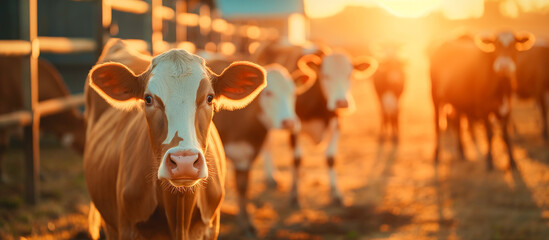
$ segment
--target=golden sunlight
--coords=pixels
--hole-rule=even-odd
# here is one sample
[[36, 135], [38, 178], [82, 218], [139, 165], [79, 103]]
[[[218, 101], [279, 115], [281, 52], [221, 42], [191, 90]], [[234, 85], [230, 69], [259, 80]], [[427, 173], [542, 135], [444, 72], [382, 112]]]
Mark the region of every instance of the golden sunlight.
[[377, 0], [378, 5], [391, 13], [396, 16], [401, 17], [405, 17], [412, 18], [421, 17], [425, 15], [438, 8], [439, 8], [441, 0]]
[[[304, 0], [305, 13], [312, 18], [319, 18], [328, 17], [338, 13], [347, 6], [358, 6], [371, 7], [378, 6], [385, 9], [390, 13], [399, 17], [412, 18], [416, 18], [424, 16], [432, 12], [439, 11], [443, 13], [448, 19], [458, 19], [477, 18], [483, 16], [485, 0], [462, 0], [458, 1], [454, 0], [343, 0], [339, 1], [327, 0]], [[518, 17], [521, 12], [525, 13], [535, 11], [549, 11], [549, 0], [500, 0], [500, 11], [503, 15], [514, 18]]]

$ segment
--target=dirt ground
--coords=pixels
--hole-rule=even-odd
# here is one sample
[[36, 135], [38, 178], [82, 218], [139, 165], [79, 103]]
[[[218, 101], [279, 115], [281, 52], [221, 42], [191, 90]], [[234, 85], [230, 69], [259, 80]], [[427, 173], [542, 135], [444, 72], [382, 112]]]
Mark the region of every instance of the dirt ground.
[[[510, 171], [500, 132], [496, 131], [494, 147], [495, 170], [487, 173], [483, 156], [487, 148], [481, 129], [475, 129], [479, 135], [478, 148], [466, 137], [466, 160], [457, 159], [452, 132], [444, 132], [441, 163], [435, 167], [432, 160], [434, 141], [433, 117], [425, 58], [418, 58], [407, 66], [409, 80], [401, 102], [401, 136], [399, 145], [378, 142], [379, 122], [378, 105], [371, 81], [355, 79], [352, 90], [356, 103], [356, 112], [343, 118], [343, 127], [336, 163], [338, 183], [344, 199], [344, 207], [331, 206], [329, 202], [328, 174], [322, 148], [314, 147], [306, 140], [299, 185], [299, 198], [300, 208], [290, 207], [289, 201], [292, 162], [290, 149], [284, 133], [274, 133], [274, 156], [278, 189], [267, 190], [261, 158], [254, 163], [249, 194], [251, 201], [248, 207], [258, 231], [259, 238], [278, 239], [549, 239], [549, 143], [544, 143], [539, 132], [541, 122], [538, 110], [529, 102], [515, 102], [514, 116], [517, 132], [513, 134], [514, 153], [518, 166], [518, 171]], [[34, 207], [26, 206], [19, 195], [24, 187], [20, 181], [23, 157], [21, 148], [11, 148], [7, 157], [9, 182], [0, 186], [0, 239], [85, 239], [88, 202], [82, 170], [81, 157], [52, 143], [43, 145], [42, 156], [41, 203]], [[236, 220], [237, 201], [231, 163], [229, 166], [227, 193], [222, 209], [221, 239], [242, 239]]]

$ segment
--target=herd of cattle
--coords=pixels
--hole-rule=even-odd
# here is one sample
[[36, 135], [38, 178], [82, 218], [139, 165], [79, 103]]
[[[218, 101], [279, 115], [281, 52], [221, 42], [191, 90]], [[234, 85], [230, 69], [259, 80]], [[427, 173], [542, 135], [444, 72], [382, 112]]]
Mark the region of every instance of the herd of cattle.
[[[390, 135], [391, 142], [398, 143], [399, 99], [404, 89], [405, 77], [405, 63], [395, 55], [376, 60], [369, 57], [352, 58], [347, 54], [323, 46], [303, 47], [270, 42], [259, 47], [247, 62], [218, 57], [201, 57], [183, 50], [171, 50], [154, 57], [131, 49], [121, 40], [111, 39], [106, 45], [97, 63], [91, 70], [85, 84], [86, 109], [83, 117], [75, 110], [42, 119], [42, 129], [54, 133], [83, 155], [85, 177], [91, 201], [89, 223], [91, 236], [96, 240], [101, 224], [108, 239], [124, 238], [169, 239], [216, 238], [219, 232], [220, 208], [225, 189], [225, 157], [234, 165], [239, 204], [239, 225], [245, 233], [254, 234], [254, 227], [249, 218], [246, 208], [251, 166], [260, 153], [264, 155], [267, 179], [270, 186], [276, 185], [269, 151], [268, 132], [276, 128], [289, 131], [294, 163], [290, 203], [298, 204], [298, 176], [302, 155], [299, 137], [309, 136], [315, 144], [327, 140], [325, 155], [329, 173], [332, 202], [337, 205], [342, 202], [334, 166], [340, 134], [340, 114], [351, 109], [354, 104], [350, 89], [353, 72], [360, 71], [365, 76], [371, 76], [379, 99], [382, 119], [380, 141]], [[502, 32], [494, 36], [466, 35], [445, 42], [430, 50], [430, 71], [437, 141], [434, 154], [435, 164], [439, 158], [439, 117], [448, 118], [448, 126], [461, 131], [461, 119], [484, 123], [490, 147], [493, 130], [489, 116], [494, 115], [499, 121], [508, 152], [511, 167], [516, 168], [507, 127], [510, 117], [512, 96], [535, 98], [541, 107], [543, 118], [543, 138], [548, 139], [546, 107], [549, 101], [549, 46], [535, 40], [534, 35]], [[2, 95], [0, 114], [22, 108], [19, 82], [18, 58], [2, 57], [0, 61]], [[50, 63], [39, 61], [40, 100], [69, 94], [59, 75]], [[7, 148], [8, 131], [3, 129], [0, 133], [0, 175], [3, 155]], [[489, 149], [486, 159], [488, 169], [493, 169], [492, 154]], [[460, 157], [464, 157], [463, 143], [459, 133], [458, 146]]]

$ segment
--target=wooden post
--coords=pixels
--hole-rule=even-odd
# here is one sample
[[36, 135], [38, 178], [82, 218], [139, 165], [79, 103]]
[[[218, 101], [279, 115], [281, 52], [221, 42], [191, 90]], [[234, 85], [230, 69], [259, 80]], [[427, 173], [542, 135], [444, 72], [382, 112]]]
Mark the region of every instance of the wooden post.
[[22, 69], [22, 88], [24, 99], [24, 108], [32, 113], [31, 124], [24, 127], [24, 133], [26, 165], [26, 170], [25, 191], [27, 203], [34, 204], [38, 201], [39, 185], [39, 171], [40, 167], [39, 154], [39, 128], [40, 118], [39, 114], [34, 111], [38, 103], [38, 67], [39, 45], [37, 37], [37, 0], [26, 0], [20, 2], [20, 22], [22, 39], [31, 42], [31, 51], [30, 55], [23, 58]]
[[96, 35], [96, 56], [98, 59], [101, 54], [104, 45], [110, 36], [109, 30], [111, 23], [111, 19], [112, 11], [110, 5], [109, 0], [97, 0], [96, 3], [96, 20], [97, 24]]
[[176, 15], [175, 19], [176, 31], [176, 43], [178, 44], [187, 40], [186, 34], [187, 30], [187, 26], [185, 25], [179, 24], [177, 20], [177, 16], [182, 13], [186, 13], [187, 12], [187, 8], [186, 1], [184, 0], [178, 0], [176, 3], [176, 10], [175, 8]]
[[151, 0], [150, 8], [151, 14], [151, 26], [152, 30], [151, 43], [151, 47], [152, 47], [151, 51], [154, 56], [162, 52], [161, 46], [163, 45], [163, 31], [162, 33], [163, 22], [162, 13], [163, 15], [162, 9], [163, 3], [162, 5], [162, 0]]

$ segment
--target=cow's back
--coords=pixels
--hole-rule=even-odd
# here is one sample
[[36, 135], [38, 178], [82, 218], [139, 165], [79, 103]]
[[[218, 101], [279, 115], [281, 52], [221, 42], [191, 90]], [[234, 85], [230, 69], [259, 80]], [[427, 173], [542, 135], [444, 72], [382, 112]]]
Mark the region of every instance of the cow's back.
[[451, 103], [456, 108], [463, 110], [473, 109], [480, 102], [496, 94], [495, 92], [498, 85], [493, 78], [492, 66], [493, 62], [490, 55], [483, 52], [475, 46], [473, 41], [460, 39], [442, 44], [431, 56], [431, 65], [430, 67], [433, 99], [436, 101]]
[[517, 58], [517, 87], [516, 91], [519, 97], [523, 98], [536, 97], [541, 96], [542, 92], [549, 90], [549, 47], [545, 46], [535, 46], [528, 50], [518, 53]]

